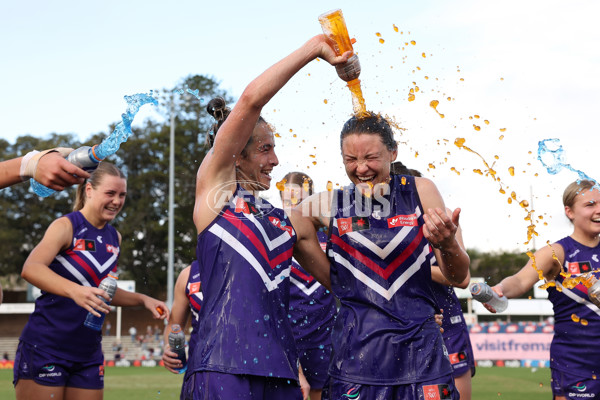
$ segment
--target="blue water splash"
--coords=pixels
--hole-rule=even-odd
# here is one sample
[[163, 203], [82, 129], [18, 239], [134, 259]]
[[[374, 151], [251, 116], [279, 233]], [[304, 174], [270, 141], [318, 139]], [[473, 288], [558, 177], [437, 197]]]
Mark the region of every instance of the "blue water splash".
[[[565, 153], [559, 139], [553, 138], [551, 139], [545, 139], [538, 142], [538, 154], [537, 158], [551, 175], [555, 175], [564, 168], [576, 173], [578, 176], [578, 181], [583, 180], [588, 180], [596, 182], [598, 181], [590, 177], [585, 173], [572, 167], [572, 166], [564, 161], [564, 157]], [[598, 187], [598, 183], [594, 186]]]
[[103, 159], [113, 154], [119, 149], [120, 145], [126, 141], [132, 135], [131, 125], [136, 115], [141, 107], [146, 104], [151, 104], [158, 105], [157, 99], [153, 97], [153, 93], [151, 90], [149, 94], [141, 93], [124, 97], [128, 105], [125, 113], [121, 114], [122, 121], [118, 123], [113, 132], [100, 143], [96, 149], [96, 154], [98, 158]]
[[[96, 147], [95, 152], [96, 157], [101, 160], [113, 154], [119, 149], [120, 145], [126, 141], [132, 135], [131, 125], [136, 115], [141, 107], [146, 104], [150, 104], [158, 105], [158, 101], [153, 97], [153, 93], [151, 90], [149, 94], [142, 93], [124, 97], [128, 105], [125, 113], [122, 114], [122, 121], [117, 124], [113, 132], [107, 137]], [[41, 197], [47, 197], [56, 192], [31, 178], [30, 183], [31, 187], [36, 194]]]
[[193, 90], [189, 88], [186, 88], [186, 91], [191, 94], [199, 100], [201, 104], [204, 102], [204, 99], [200, 97], [199, 96], [199, 89]]

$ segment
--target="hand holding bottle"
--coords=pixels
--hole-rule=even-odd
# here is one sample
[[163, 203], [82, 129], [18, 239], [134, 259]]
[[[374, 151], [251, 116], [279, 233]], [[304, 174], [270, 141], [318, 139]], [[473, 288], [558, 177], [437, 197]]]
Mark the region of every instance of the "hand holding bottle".
[[497, 313], [505, 311], [508, 305], [508, 299], [503, 294], [501, 284], [497, 285], [492, 288], [485, 283], [473, 283], [470, 287], [471, 294], [474, 299], [481, 302], [487, 310], [493, 313]]

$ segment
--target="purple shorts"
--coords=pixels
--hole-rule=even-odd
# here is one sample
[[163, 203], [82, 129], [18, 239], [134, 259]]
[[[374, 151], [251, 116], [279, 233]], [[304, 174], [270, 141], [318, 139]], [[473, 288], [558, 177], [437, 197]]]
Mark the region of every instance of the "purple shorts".
[[283, 378], [276, 378], [248, 375], [241, 375], [231, 374], [209, 371], [202, 371], [189, 374], [185, 380], [182, 389], [182, 400], [258, 400], [262, 399], [267, 400], [302, 400], [302, 395], [300, 387], [296, 381]]
[[567, 372], [560, 371], [555, 369], [551, 369], [551, 381], [553, 396], [562, 396], [571, 399], [583, 399], [596, 398], [600, 397], [600, 380], [591, 378], [584, 378], [580, 376], [570, 374]]
[[323, 390], [322, 395], [322, 400], [355, 399], [385, 399], [393, 400], [397, 399], [410, 400], [459, 400], [459, 394], [454, 385], [454, 381], [452, 375], [448, 375], [434, 380], [412, 384], [387, 386], [371, 385], [366, 385], [346, 382], [335, 378], [330, 377]]
[[465, 329], [462, 329], [455, 333], [443, 334], [444, 343], [447, 349], [453, 370], [453, 376], [457, 377], [461, 376], [470, 371], [472, 378], [475, 374], [475, 365], [473, 353], [468, 331], [465, 326]]
[[93, 362], [75, 362], [59, 358], [43, 351], [40, 349], [20, 341], [16, 353], [14, 365], [14, 373], [13, 386], [21, 379], [27, 379], [35, 381], [38, 384], [46, 386], [61, 386], [95, 390], [104, 388], [104, 369], [103, 360], [99, 364], [97, 360]]
[[304, 349], [305, 350], [300, 349], [298, 350], [300, 362], [305, 376], [312, 389], [319, 390], [323, 388], [328, 375], [328, 370], [332, 347], [330, 344], [322, 348]]

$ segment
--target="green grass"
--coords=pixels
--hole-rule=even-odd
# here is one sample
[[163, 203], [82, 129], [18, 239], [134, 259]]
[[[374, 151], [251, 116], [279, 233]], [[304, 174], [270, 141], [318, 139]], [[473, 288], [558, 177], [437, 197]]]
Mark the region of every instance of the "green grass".
[[[538, 369], [532, 373], [532, 368], [478, 368], [476, 375], [473, 379], [473, 400], [490, 400], [494, 399], [517, 400], [546, 400], [551, 398], [550, 379], [550, 369]], [[179, 395], [182, 381], [182, 375], [175, 375], [160, 367], [151, 368], [141, 367], [119, 368], [115, 367], [107, 368], [105, 372], [105, 385], [104, 400], [146, 400], [179, 399]], [[16, 399], [12, 385], [12, 370], [0, 370], [0, 400]]]

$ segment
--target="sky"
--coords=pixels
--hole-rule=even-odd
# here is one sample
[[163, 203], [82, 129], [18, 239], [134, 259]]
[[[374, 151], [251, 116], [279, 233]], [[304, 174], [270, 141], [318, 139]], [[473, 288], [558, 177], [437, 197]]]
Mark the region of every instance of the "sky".
[[[565, 170], [551, 176], [537, 159], [538, 141], [556, 137], [564, 148], [566, 162], [593, 177], [598, 176], [594, 153], [600, 141], [596, 135], [600, 87], [600, 31], [594, 28], [600, 5], [596, 0], [570, 1], [542, 0], [489, 2], [459, 0], [448, 2], [427, 0], [359, 1], [238, 1], [220, 2], [135, 0], [91, 2], [57, 0], [52, 2], [0, 0], [0, 137], [12, 142], [22, 134], [45, 137], [52, 133], [73, 133], [83, 140], [117, 122], [127, 106], [122, 96], [175, 86], [186, 75], [200, 74], [213, 77], [236, 99], [253, 78], [321, 31], [318, 15], [341, 7], [362, 66], [361, 81], [367, 109], [389, 116], [398, 125], [399, 159], [436, 183], [448, 207], [462, 209], [460, 222], [466, 246], [483, 251], [528, 251], [572, 233], [562, 207], [562, 190], [578, 176]], [[350, 92], [325, 61], [313, 61], [298, 73], [263, 109], [263, 116], [277, 129], [276, 150], [281, 164], [273, 172], [275, 183], [291, 170], [305, 171], [314, 179], [317, 190], [325, 190], [328, 180], [339, 186], [347, 184], [339, 149], [339, 131], [352, 112]], [[532, 208], [538, 238], [526, 244], [528, 221], [523, 220]], [[136, 118], [133, 128], [147, 118], [160, 118], [152, 106], [145, 106]], [[278, 205], [276, 185], [265, 195]], [[478, 155], [454, 144], [459, 138]], [[495, 178], [488, 173], [484, 161], [496, 171]], [[429, 105], [434, 100], [439, 101], [437, 111]], [[530, 204], [524, 209], [518, 204], [525, 199]], [[516, 199], [508, 204], [511, 191]], [[119, 151], [128, 151], [126, 142]]]

